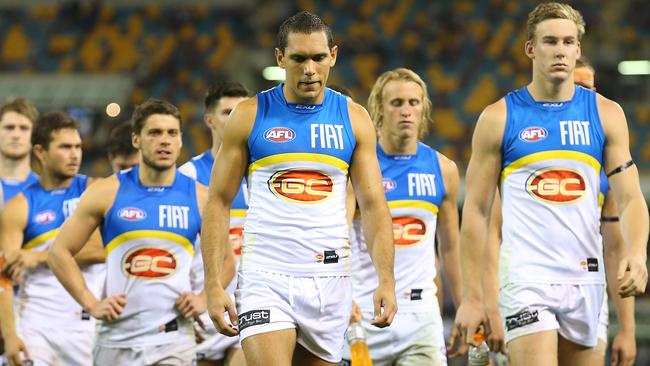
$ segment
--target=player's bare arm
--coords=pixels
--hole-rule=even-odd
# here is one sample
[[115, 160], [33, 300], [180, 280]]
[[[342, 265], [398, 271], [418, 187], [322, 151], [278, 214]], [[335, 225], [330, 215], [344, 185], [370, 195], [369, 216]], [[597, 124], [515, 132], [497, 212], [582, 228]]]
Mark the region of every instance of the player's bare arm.
[[604, 152], [605, 172], [610, 175], [609, 179], [618, 207], [622, 233], [628, 248], [626, 255], [621, 259], [617, 273], [618, 279], [622, 280], [618, 293], [623, 296], [632, 296], [641, 294], [645, 291], [648, 275], [646, 264], [647, 256], [647, 246], [649, 227], [647, 206], [640, 187], [638, 171], [636, 165], [628, 165], [632, 160], [629, 148], [629, 135], [627, 123], [622, 108], [616, 103], [598, 94], [597, 101], [598, 110], [607, 141]]
[[462, 299], [456, 315], [456, 324], [461, 334], [469, 343], [474, 344], [473, 334], [477, 332], [481, 324], [489, 329], [483, 302], [481, 279], [483, 266], [483, 258], [492, 204], [501, 169], [501, 159], [500, 146], [505, 126], [506, 112], [506, 106], [505, 99], [499, 101], [487, 107], [479, 117], [472, 139], [472, 153], [466, 175], [466, 194], [463, 210], [463, 220], [461, 228], [461, 265]]
[[112, 296], [106, 299], [98, 300], [87, 287], [83, 276], [73, 256], [78, 253], [91, 237], [102, 222], [105, 214], [111, 206], [120, 185], [115, 175], [91, 185], [81, 197], [77, 207], [73, 213], [63, 224], [49, 252], [48, 261], [51, 269], [58, 279], [75, 300], [88, 312], [96, 318], [110, 321], [118, 318], [126, 302], [125, 296]]
[[505, 353], [505, 336], [499, 309], [499, 256], [500, 246], [502, 239], [501, 229], [503, 217], [502, 219], [500, 194], [497, 190], [493, 201], [488, 231], [488, 237], [485, 252], [485, 258], [482, 278], [484, 303], [491, 332], [486, 341], [491, 351]]
[[234, 109], [225, 127], [223, 143], [215, 159], [211, 177], [207, 203], [203, 214], [202, 241], [202, 253], [205, 266], [205, 289], [208, 301], [208, 311], [217, 329], [223, 334], [230, 336], [236, 335], [237, 331], [224, 319], [224, 311], [227, 311], [232, 325], [237, 323], [236, 313], [230, 297], [224, 289], [223, 274], [225, 268], [223, 263], [228, 251], [232, 252], [228, 237], [230, 218], [230, 207], [237, 193], [248, 162], [248, 154], [247, 141], [255, 119], [257, 103], [254, 98], [242, 102]]
[[384, 327], [390, 325], [397, 310], [395, 291], [394, 266], [394, 249], [391, 219], [381, 181], [381, 174], [376, 155], [376, 137], [371, 119], [365, 109], [352, 101], [348, 101], [350, 118], [356, 139], [356, 147], [352, 157], [350, 169], [350, 175], [354, 190], [361, 212], [364, 233], [368, 246], [368, 250], [379, 278], [379, 285], [374, 296], [375, 306], [373, 324], [379, 327]]

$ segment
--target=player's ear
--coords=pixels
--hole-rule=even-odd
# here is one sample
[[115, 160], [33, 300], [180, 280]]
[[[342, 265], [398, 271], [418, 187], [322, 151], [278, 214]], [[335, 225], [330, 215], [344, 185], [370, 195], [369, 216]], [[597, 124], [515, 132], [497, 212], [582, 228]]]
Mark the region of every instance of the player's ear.
[[524, 47], [525, 48], [525, 52], [526, 56], [532, 60], [533, 59], [534, 59], [533, 49], [534, 47], [534, 41], [532, 40], [527, 40]]
[[335, 65], [337, 58], [338, 50], [338, 46], [336, 45], [334, 45], [330, 50], [331, 59], [330, 66], [331, 67], [335, 66]]
[[284, 63], [284, 56], [283, 51], [278, 48], [275, 48], [275, 53], [276, 61], [279, 67], [284, 68], [285, 68]]
[[139, 134], [137, 134], [134, 132], [133, 131], [131, 136], [132, 138], [132, 143], [133, 147], [139, 150], [140, 148], [140, 139]]

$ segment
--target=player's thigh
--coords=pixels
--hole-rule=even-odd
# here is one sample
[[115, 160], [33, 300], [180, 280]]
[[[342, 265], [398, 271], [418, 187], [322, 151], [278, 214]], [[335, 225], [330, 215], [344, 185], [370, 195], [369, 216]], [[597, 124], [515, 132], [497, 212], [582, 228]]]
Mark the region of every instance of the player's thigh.
[[318, 357], [299, 344], [297, 344], [294, 352], [293, 357], [292, 366], [335, 366], [339, 364], [334, 362], [329, 362]]
[[554, 366], [558, 365], [558, 336], [556, 330], [548, 330], [517, 337], [507, 343], [509, 360], [510, 365], [525, 366]]
[[225, 362], [225, 366], [246, 366], [245, 357], [243, 351], [241, 347], [233, 347], [228, 350]]
[[592, 349], [590, 361], [589, 365], [600, 366], [604, 366], [605, 364], [607, 347], [607, 343], [602, 341], [599, 337], [597, 345]]
[[291, 328], [255, 334], [248, 337], [242, 340], [242, 346], [244, 353], [247, 366], [287, 366], [291, 365], [292, 356], [294, 352], [296, 341], [296, 328]]
[[[596, 364], [592, 363], [594, 352], [594, 348], [580, 345], [568, 340], [561, 336], [558, 336], [558, 352], [559, 366], [591, 366]], [[603, 362], [598, 365], [601, 365], [605, 362]]]

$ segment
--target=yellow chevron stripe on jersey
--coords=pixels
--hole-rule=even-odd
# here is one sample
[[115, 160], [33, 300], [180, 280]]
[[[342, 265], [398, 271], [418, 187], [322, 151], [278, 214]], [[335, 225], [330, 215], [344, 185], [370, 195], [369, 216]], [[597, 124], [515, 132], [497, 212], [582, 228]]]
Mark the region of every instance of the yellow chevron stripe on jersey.
[[311, 162], [324, 163], [338, 168], [347, 174], [349, 165], [344, 161], [336, 157], [330, 155], [313, 153], [286, 153], [282, 154], [271, 155], [256, 161], [249, 165], [248, 170], [248, 175], [249, 175], [256, 170], [263, 167], [275, 164], [287, 162]]
[[516, 160], [502, 170], [501, 179], [501, 183], [511, 173], [527, 165], [537, 162], [546, 160], [567, 159], [582, 162], [592, 167], [596, 173], [600, 174], [601, 166], [600, 162], [591, 155], [576, 151], [564, 150], [549, 150], [528, 155]]
[[426, 210], [431, 212], [432, 214], [437, 215], [439, 209], [438, 206], [430, 202], [417, 200], [396, 200], [392, 201], [388, 201], [389, 209], [410, 208], [417, 208]]
[[234, 217], [245, 218], [246, 216], [246, 209], [231, 209], [230, 212], [230, 217]]
[[60, 229], [58, 228], [57, 228], [42, 234], [34, 238], [28, 242], [23, 246], [23, 249], [31, 249], [40, 245], [52, 239], [58, 234]]
[[601, 192], [598, 193], [598, 198], [599, 206], [602, 207], [604, 206], [605, 200], [605, 195]]
[[113, 251], [118, 246], [128, 241], [136, 239], [146, 239], [150, 238], [167, 240], [178, 244], [188, 251], [192, 257], [194, 254], [194, 248], [191, 242], [186, 238], [178, 234], [166, 231], [152, 230], [137, 230], [124, 233], [116, 237], [108, 243], [105, 249], [107, 254]]

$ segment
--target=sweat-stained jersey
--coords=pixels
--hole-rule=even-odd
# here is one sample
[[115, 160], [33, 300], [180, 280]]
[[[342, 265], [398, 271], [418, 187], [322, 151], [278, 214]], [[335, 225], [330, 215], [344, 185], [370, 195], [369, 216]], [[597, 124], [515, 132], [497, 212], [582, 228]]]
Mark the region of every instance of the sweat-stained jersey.
[[[20, 320], [21, 326], [44, 328], [67, 329], [81, 331], [93, 331], [95, 322], [89, 314], [83, 312], [81, 307], [64, 288], [50, 269], [45, 266], [38, 266], [27, 271], [23, 282], [19, 288], [17, 300], [17, 313]], [[79, 198], [86, 188], [88, 177], [81, 175], [77, 175], [72, 180], [68, 188], [47, 190], [37, 181], [22, 191], [28, 206], [27, 224], [24, 231], [22, 249], [40, 252], [46, 250], [51, 246], [59, 232], [60, 227], [76, 208]], [[90, 271], [86, 269], [82, 271], [90, 289], [96, 292], [99, 284]]]
[[102, 323], [99, 332], [98, 344], [107, 347], [129, 347], [172, 343], [180, 337], [194, 337], [192, 323], [179, 314], [175, 307], [175, 300], [184, 292], [191, 291], [191, 267], [195, 253], [195, 242], [200, 231], [201, 219], [197, 203], [196, 181], [177, 172], [172, 186], [144, 186], [140, 183], [137, 165], [131, 169], [118, 173], [119, 187], [114, 203], [105, 216], [101, 231], [107, 255], [106, 296], [125, 294], [128, 302], [118, 320], [110, 323]]
[[281, 85], [257, 95], [258, 108], [254, 125], [248, 140], [248, 146], [250, 155], [247, 176], [249, 195], [249, 208], [246, 219], [240, 270], [259, 270], [299, 276], [322, 276], [349, 275], [349, 247], [345, 203], [348, 168], [356, 142], [350, 122], [346, 97], [326, 87], [323, 104], [305, 104], [287, 103]]
[[[437, 152], [425, 144], [418, 143], [416, 155], [386, 155], [378, 143], [377, 154], [383, 178], [383, 184], [392, 219], [395, 248], [395, 262], [394, 260], [397, 299], [400, 311], [431, 311], [436, 308], [436, 287], [434, 281], [436, 274], [434, 248], [438, 210], [446, 193]], [[373, 312], [373, 292], [378, 286], [376, 273], [364, 238], [361, 217], [357, 214], [353, 220], [352, 243], [352, 274], [354, 299], [364, 312]]]
[[595, 92], [576, 85], [572, 99], [564, 102], [536, 102], [525, 88], [509, 93], [505, 98], [507, 106], [507, 116], [502, 145], [501, 193], [503, 198], [503, 218], [500, 269], [501, 284], [511, 283], [539, 283], [604, 284], [604, 268], [599, 220], [600, 216], [599, 194], [605, 137], [597, 109]]

